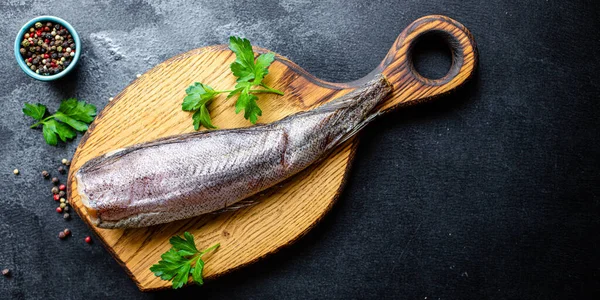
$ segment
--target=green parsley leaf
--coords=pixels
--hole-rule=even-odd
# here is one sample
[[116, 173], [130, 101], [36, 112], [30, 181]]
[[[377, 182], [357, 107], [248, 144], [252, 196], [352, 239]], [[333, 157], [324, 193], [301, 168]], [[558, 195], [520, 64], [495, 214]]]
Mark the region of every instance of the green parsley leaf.
[[257, 58], [255, 68], [255, 72], [254, 85], [259, 85], [262, 81], [264, 77], [268, 74], [268, 69], [271, 64], [274, 60], [275, 57], [273, 53], [265, 53], [267, 54], [262, 54]]
[[88, 128], [88, 125], [85, 123], [77, 120], [62, 113], [62, 112], [58, 112], [54, 114], [54, 119], [65, 123], [72, 127], [76, 130], [81, 132], [85, 132]]
[[58, 141], [57, 137], [55, 133], [56, 129], [51, 126], [53, 125], [45, 125], [42, 130], [43, 132], [43, 136], [48, 145], [56, 146], [58, 142]]
[[212, 129], [216, 128], [211, 122], [210, 115], [209, 111], [205, 105], [202, 105], [199, 110], [194, 113], [192, 117], [193, 117], [193, 122], [195, 131], [196, 130], [198, 130], [200, 126], [201, 125], [208, 129]]
[[39, 121], [40, 119], [41, 121], [44, 116], [46, 111], [46, 106], [45, 106], [41, 104], [33, 104], [25, 103], [25, 107], [22, 110], [24, 114], [29, 116]]
[[248, 81], [253, 80], [255, 75], [254, 68], [255, 64], [254, 61], [254, 53], [252, 47], [248, 39], [231, 36], [230, 41], [229, 48], [236, 54], [236, 58], [235, 62], [230, 65], [231, 70], [234, 76], [238, 77], [238, 82], [244, 81]]
[[88, 123], [92, 122], [96, 114], [96, 108], [94, 105], [88, 104], [83, 101], [79, 101], [75, 98], [71, 98], [61, 102], [60, 106], [58, 111], [76, 120]]
[[45, 118], [46, 110], [46, 106], [39, 104], [32, 104], [26, 103], [23, 109], [23, 113], [38, 121], [38, 122], [29, 127], [34, 128], [42, 125], [42, 131], [45, 141], [50, 145], [56, 146], [58, 143], [58, 138], [64, 142], [77, 136], [76, 131], [87, 131], [89, 123], [93, 120], [96, 115], [96, 107], [83, 101], [72, 98], [62, 101], [57, 112]]
[[202, 258], [203, 255], [218, 248], [219, 244], [214, 245], [202, 251], [198, 251], [195, 244], [193, 236], [188, 232], [184, 232], [184, 238], [177, 236], [171, 237], [170, 242], [173, 247], [161, 255], [161, 260], [150, 268], [154, 275], [161, 278], [163, 280], [172, 281], [172, 289], [178, 289], [188, 282], [190, 274], [195, 283], [199, 285], [203, 284], [202, 272], [205, 264]]
[[[229, 48], [236, 54], [236, 60], [229, 66], [236, 79], [237, 84], [233, 90], [218, 91], [211, 88], [210, 86], [197, 82], [187, 88], [185, 97], [182, 104], [182, 110], [195, 112], [192, 116], [194, 129], [197, 130], [202, 126], [208, 129], [217, 128], [211, 123], [210, 114], [207, 108], [207, 104], [220, 93], [228, 93], [227, 99], [239, 95], [238, 99], [235, 104], [236, 114], [244, 109], [244, 117], [252, 123], [256, 124], [258, 117], [262, 115], [262, 111], [257, 103], [258, 97], [253, 94], [258, 93], [274, 93], [283, 96], [283, 92], [269, 87], [262, 82], [264, 78], [269, 72], [269, 67], [275, 59], [275, 55], [271, 53], [260, 54], [255, 60], [255, 54], [249, 40], [239, 37], [231, 36], [229, 42]], [[251, 89], [254, 87], [263, 87], [259, 89]]]
[[187, 111], [193, 111], [198, 110], [201, 106], [206, 105], [218, 94], [214, 89], [207, 85], [200, 83], [196, 82], [191, 86], [186, 89], [187, 96], [184, 98], [184, 102], [182, 104], [182, 110]]
[[194, 268], [192, 271], [192, 277], [195, 283], [199, 285], [203, 285], [203, 279], [202, 274], [204, 266], [204, 261], [200, 258], [202, 257], [198, 257]]
[[256, 124], [258, 117], [262, 115], [262, 111], [257, 104], [256, 101], [258, 97], [248, 92], [248, 89], [244, 89], [241, 93], [235, 105], [236, 113], [238, 113], [242, 110], [244, 110], [244, 117], [249, 120], [252, 124]]

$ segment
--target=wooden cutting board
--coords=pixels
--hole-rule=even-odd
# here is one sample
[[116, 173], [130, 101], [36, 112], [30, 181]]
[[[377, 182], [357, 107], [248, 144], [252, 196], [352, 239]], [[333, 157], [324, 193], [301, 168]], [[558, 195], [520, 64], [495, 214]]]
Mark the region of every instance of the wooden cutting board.
[[[169, 238], [187, 231], [194, 234], [198, 248], [204, 248], [218, 242], [222, 245], [215, 253], [206, 256], [205, 278], [213, 278], [258, 260], [297, 240], [309, 230], [329, 211], [341, 192], [352, 161], [358, 140], [354, 138], [340, 147], [322, 162], [302, 172], [284, 183], [257, 196], [258, 204], [235, 211], [219, 214], [213, 214], [146, 228], [119, 230], [99, 229], [92, 225], [81, 203], [73, 177], [78, 168], [89, 159], [115, 149], [164, 137], [193, 131], [191, 114], [180, 109], [187, 87], [194, 82], [203, 82], [220, 91], [234, 86], [235, 80], [228, 67], [235, 57], [225, 44], [196, 49], [176, 56], [158, 65], [130, 84], [102, 110], [82, 139], [73, 158], [69, 176], [69, 201], [80, 216], [95, 232], [107, 249], [124, 268], [142, 291], [156, 290], [170, 287], [170, 282], [160, 280], [149, 271], [149, 267], [160, 260], [160, 255], [170, 248]], [[265, 80], [268, 85], [283, 91], [285, 96], [261, 94], [258, 101], [264, 113], [258, 122], [269, 123], [298, 112], [308, 110], [347, 93], [371, 79], [376, 73], [383, 73], [393, 85], [395, 91], [379, 109], [387, 112], [397, 107], [424, 101], [451, 91], [467, 81], [473, 74], [477, 64], [476, 48], [472, 36], [463, 25], [447, 17], [434, 15], [420, 18], [408, 26], [399, 36], [380, 65], [364, 78], [348, 83], [332, 83], [317, 79], [283, 56], [277, 55]], [[422, 77], [414, 69], [411, 59], [411, 49], [415, 41], [425, 33], [438, 34], [452, 48], [453, 62], [448, 74], [441, 79], [433, 80]], [[251, 126], [242, 114], [236, 115], [233, 106], [235, 100], [219, 96], [210, 106], [213, 123], [220, 129]], [[255, 47], [255, 52], [264, 53], [266, 49]]]

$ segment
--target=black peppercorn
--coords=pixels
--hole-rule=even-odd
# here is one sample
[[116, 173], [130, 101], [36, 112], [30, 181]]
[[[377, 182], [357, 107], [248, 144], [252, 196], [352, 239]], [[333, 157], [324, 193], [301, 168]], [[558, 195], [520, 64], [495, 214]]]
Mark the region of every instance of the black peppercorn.
[[56, 185], [59, 183], [59, 179], [55, 177], [52, 178], [52, 183]]
[[65, 172], [65, 168], [61, 166], [59, 167], [58, 168], [58, 172], [62, 174], [66, 173]]
[[68, 220], [70, 217], [69, 213], [64, 213], [63, 218], [66, 220]]

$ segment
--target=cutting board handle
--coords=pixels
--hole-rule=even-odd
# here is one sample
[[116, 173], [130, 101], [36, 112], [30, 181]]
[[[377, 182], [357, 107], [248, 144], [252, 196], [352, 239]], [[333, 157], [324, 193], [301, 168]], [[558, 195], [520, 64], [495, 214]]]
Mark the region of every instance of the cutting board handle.
[[[394, 86], [394, 91], [389, 101], [384, 104], [381, 110], [386, 111], [401, 105], [411, 104], [419, 102], [447, 93], [466, 82], [474, 74], [477, 64], [477, 55], [476, 44], [471, 34], [467, 28], [458, 22], [448, 17], [439, 15], [430, 15], [418, 19], [411, 24], [399, 35], [386, 56], [377, 69], [366, 77], [369, 77], [377, 73], [383, 73]], [[417, 41], [425, 34], [432, 34], [438, 36], [449, 45], [452, 53], [452, 63], [448, 72], [444, 77], [437, 79], [429, 79], [418, 73], [413, 64], [413, 57], [412, 52]]]

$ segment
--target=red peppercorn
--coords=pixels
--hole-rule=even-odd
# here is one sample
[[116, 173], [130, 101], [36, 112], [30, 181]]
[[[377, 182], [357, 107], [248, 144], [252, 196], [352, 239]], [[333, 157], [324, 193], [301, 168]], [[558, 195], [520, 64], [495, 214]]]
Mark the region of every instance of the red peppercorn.
[[49, 44], [50, 43], [49, 39], [45, 39], [44, 42], [44, 43]]
[[57, 207], [56, 210], [57, 213], [62, 213], [62, 208], [61, 207]]
[[30, 57], [26, 60], [31, 63], [33, 58], [31, 57]]
[[64, 191], [66, 190], [66, 185], [62, 184], [59, 186], [59, 190]]
[[44, 31], [50, 31], [50, 28], [46, 26], [45, 28], [44, 26]]
[[60, 195], [59, 194], [55, 194], [54, 193], [53, 198], [55, 201], [59, 201], [60, 199]]
[[92, 240], [90, 236], [88, 236], [85, 238], [85, 242], [89, 244], [93, 241]]
[[46, 55], [45, 53], [43, 57], [46, 59], [50, 57], [50, 55], [46, 53]]

